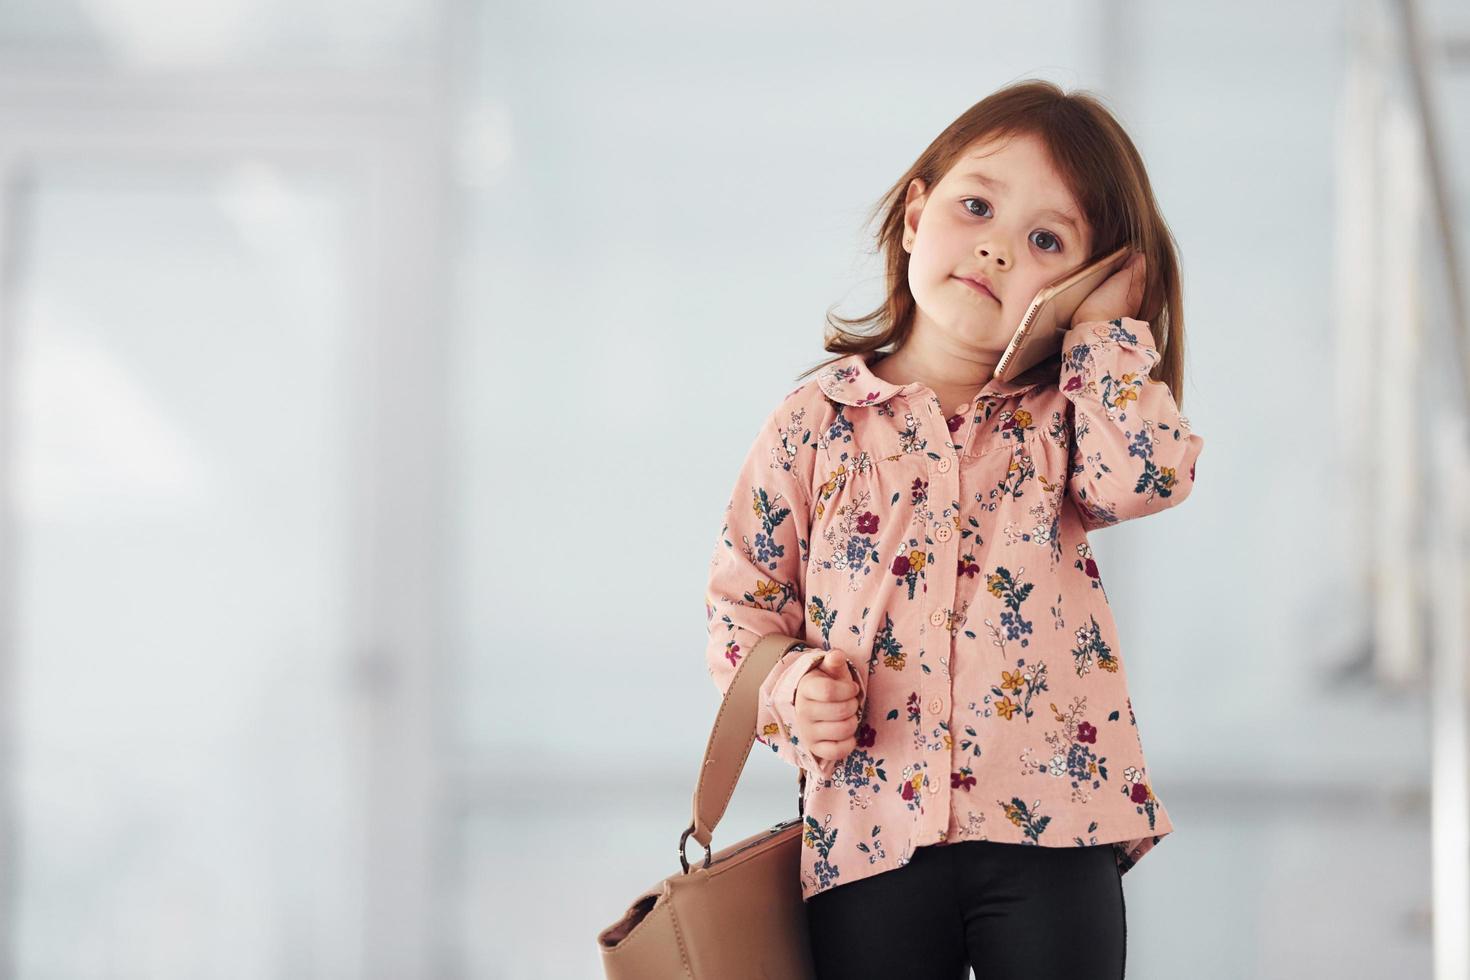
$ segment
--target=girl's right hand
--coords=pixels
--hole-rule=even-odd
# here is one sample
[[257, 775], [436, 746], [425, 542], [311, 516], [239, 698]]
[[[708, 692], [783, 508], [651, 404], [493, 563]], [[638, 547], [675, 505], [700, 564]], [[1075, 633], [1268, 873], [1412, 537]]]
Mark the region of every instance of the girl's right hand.
[[1135, 251], [1128, 261], [1087, 296], [1072, 315], [1071, 326], [1089, 322], [1108, 321], [1120, 317], [1137, 318], [1147, 283], [1146, 257], [1142, 251]]
[[845, 654], [836, 649], [829, 649], [823, 659], [815, 664], [798, 682], [796, 690], [795, 725], [797, 738], [819, 762], [827, 760], [840, 760], [856, 747], [855, 733], [857, 729], [860, 687], [850, 671], [854, 670]]

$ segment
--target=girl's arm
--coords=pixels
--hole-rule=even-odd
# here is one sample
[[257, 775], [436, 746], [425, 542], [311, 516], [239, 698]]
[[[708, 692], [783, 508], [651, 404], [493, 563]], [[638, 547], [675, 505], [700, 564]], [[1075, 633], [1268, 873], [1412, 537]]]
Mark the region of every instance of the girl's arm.
[[1193, 487], [1195, 462], [1203, 446], [1203, 438], [1192, 433], [1187, 418], [1182, 416], [1167, 385], [1148, 376], [1160, 356], [1147, 322], [1129, 317], [1079, 323], [1069, 329], [1063, 339], [1059, 388], [1071, 403], [1073, 438], [1067, 492], [1076, 505], [1086, 531], [1155, 513], [1183, 502]]
[[[810, 490], [818, 451], [804, 411], [790, 395], [763, 424], [740, 469], [712, 557], [706, 595], [708, 669], [722, 695], [727, 690], [740, 663], [763, 635], [775, 633], [804, 639], [804, 582], [809, 553], [811, 509]], [[755, 736], [784, 759], [817, 779], [829, 779], [836, 761], [817, 761], [798, 740], [794, 731], [796, 682], [822, 659], [826, 650], [800, 645], [785, 653], [761, 684]], [[865, 698], [866, 679], [851, 671]]]

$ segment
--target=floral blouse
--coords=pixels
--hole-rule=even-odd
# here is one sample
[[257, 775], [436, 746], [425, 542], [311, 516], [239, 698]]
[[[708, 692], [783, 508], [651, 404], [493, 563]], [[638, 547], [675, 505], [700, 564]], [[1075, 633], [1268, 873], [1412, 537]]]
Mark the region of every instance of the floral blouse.
[[[1056, 358], [1010, 383], [992, 379], [972, 403], [948, 417], [927, 385], [886, 383], [868, 368], [880, 354], [848, 354], [787, 395], [766, 419], [739, 472], [711, 562], [706, 601], [709, 671], [723, 694], [744, 654], [771, 631], [804, 639], [777, 663], [762, 683], [755, 737], [806, 774], [801, 796], [804, 830], [800, 876], [803, 897], [905, 865], [919, 846], [971, 839], [1049, 846], [1112, 844], [1122, 874], [1173, 829], [1150, 778], [1127, 688], [1123, 655], [1087, 532], [1173, 507], [1189, 496], [1203, 439], [1192, 432], [1167, 385], [1148, 376], [1160, 356], [1147, 322], [1125, 317], [1072, 325]], [[796, 682], [834, 646], [848, 655], [860, 687], [856, 748], [841, 760], [815, 761], [794, 733]]]

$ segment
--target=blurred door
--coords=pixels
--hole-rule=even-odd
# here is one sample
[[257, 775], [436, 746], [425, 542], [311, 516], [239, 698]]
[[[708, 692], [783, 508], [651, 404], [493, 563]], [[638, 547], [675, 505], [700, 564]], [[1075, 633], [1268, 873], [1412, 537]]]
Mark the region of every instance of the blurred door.
[[0, 714], [5, 782], [0, 811], [4, 975], [17, 977], [282, 978], [417, 976], [425, 969], [430, 780], [426, 670], [432, 643], [432, 444], [432, 330], [396, 316], [429, 281], [413, 257], [394, 262], [393, 248], [414, 248], [422, 223], [394, 220], [416, 204], [413, 161], [394, 157], [360, 129], [333, 133], [330, 118], [314, 131], [254, 142], [235, 127], [223, 147], [189, 122], [88, 135], [48, 128], [0, 145], [5, 194], [0, 229], [0, 494], [4, 494], [0, 586]]

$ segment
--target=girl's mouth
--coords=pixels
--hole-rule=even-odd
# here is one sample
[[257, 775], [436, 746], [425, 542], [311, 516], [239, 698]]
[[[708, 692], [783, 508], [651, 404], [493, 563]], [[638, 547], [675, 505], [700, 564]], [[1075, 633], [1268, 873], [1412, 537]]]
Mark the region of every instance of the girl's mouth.
[[972, 280], [961, 277], [957, 277], [960, 281], [968, 286], [972, 289], [998, 302], [998, 298], [982, 285]]

